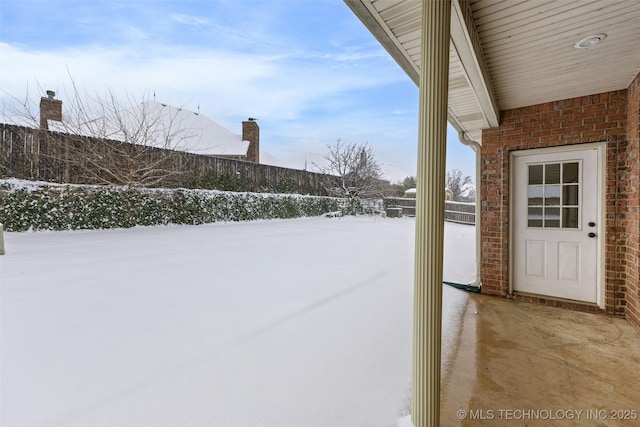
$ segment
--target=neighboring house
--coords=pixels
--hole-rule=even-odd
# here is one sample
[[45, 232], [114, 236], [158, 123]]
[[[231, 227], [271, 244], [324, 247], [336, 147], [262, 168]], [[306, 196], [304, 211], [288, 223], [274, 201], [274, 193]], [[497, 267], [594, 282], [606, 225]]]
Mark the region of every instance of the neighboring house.
[[[117, 113], [116, 117], [95, 121], [100, 123], [99, 135], [96, 135], [95, 122], [74, 124], [65, 123], [62, 117], [62, 101], [54, 99], [55, 93], [48, 91], [48, 97], [42, 97], [40, 105], [40, 128], [69, 133], [70, 129], [76, 134], [105, 137], [109, 139], [124, 141], [137, 141], [146, 145], [203, 155], [215, 156], [260, 163], [259, 128], [255, 119], [250, 118], [242, 123], [242, 135], [236, 134], [200, 113], [154, 101], [146, 101]], [[146, 135], [143, 139], [130, 139], [124, 136], [123, 129], [143, 129]], [[141, 120], [149, 121], [143, 125], [139, 124]]]

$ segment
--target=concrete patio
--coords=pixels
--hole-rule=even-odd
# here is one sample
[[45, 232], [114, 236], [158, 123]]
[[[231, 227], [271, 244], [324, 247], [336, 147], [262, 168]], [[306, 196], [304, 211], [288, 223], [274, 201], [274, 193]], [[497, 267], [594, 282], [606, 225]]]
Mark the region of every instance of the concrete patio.
[[468, 304], [461, 318], [460, 336], [448, 364], [443, 370], [442, 385], [441, 426], [473, 426], [477, 425], [504, 426], [591, 425], [595, 426], [624, 425], [640, 425], [640, 331], [634, 329], [625, 319], [542, 306], [495, 297], [469, 294]]

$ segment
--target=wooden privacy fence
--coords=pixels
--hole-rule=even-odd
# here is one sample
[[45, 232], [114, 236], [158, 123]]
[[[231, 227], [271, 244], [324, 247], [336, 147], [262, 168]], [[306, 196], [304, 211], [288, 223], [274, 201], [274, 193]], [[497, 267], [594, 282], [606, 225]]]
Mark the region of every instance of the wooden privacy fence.
[[[416, 198], [390, 197], [384, 199], [385, 203], [385, 207], [393, 210], [390, 212], [395, 212], [396, 209], [400, 209], [401, 215], [406, 216], [415, 216]], [[390, 216], [394, 216], [394, 214], [389, 215], [390, 211], [386, 213]]]
[[[312, 172], [259, 164], [227, 158], [201, 155], [116, 141], [67, 134], [0, 123], [0, 177], [4, 177], [74, 184], [97, 184], [140, 185], [142, 178], [149, 178], [147, 171], [153, 169], [157, 175], [151, 176], [143, 186], [173, 188], [182, 187], [245, 191], [261, 191], [298, 192], [304, 194], [325, 195], [324, 175]], [[112, 176], [115, 170], [122, 176]], [[132, 182], [121, 182], [128, 179]]]
[[470, 203], [449, 201], [445, 201], [445, 220], [447, 221], [460, 223], [464, 224], [475, 225], [475, 217], [476, 207], [475, 203]]
[[[445, 201], [444, 213], [445, 221], [460, 223], [464, 224], [475, 225], [475, 203], [470, 203], [449, 201]], [[386, 210], [394, 216], [396, 212], [400, 211], [402, 215], [409, 216], [415, 216], [416, 202], [415, 198], [392, 197], [384, 199]]]

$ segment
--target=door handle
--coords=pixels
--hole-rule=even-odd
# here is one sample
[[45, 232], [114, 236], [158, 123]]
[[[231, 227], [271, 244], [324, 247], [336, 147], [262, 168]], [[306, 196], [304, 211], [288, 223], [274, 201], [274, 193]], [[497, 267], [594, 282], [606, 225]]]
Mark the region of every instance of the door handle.
[[593, 238], [597, 237], [596, 236], [596, 233], [592, 232], [590, 232], [589, 234], [588, 232], [588, 237]]

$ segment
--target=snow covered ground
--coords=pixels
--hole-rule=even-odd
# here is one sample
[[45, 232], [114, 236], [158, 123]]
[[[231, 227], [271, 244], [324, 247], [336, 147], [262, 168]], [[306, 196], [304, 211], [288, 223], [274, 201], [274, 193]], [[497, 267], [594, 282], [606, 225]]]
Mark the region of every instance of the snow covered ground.
[[[410, 379], [414, 219], [350, 218], [318, 218], [193, 226], [152, 227], [118, 230], [24, 233], [5, 233], [6, 256], [0, 257], [1, 426], [8, 427], [45, 426], [225, 426], [309, 426], [394, 426], [408, 406]], [[466, 282], [472, 280], [475, 268], [473, 227], [446, 224], [445, 280]], [[464, 292], [444, 286], [444, 347], [449, 348], [467, 298]]]

